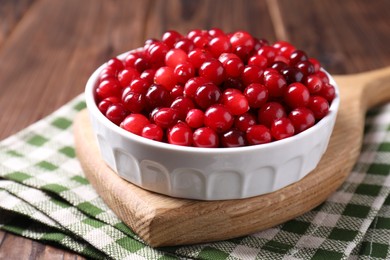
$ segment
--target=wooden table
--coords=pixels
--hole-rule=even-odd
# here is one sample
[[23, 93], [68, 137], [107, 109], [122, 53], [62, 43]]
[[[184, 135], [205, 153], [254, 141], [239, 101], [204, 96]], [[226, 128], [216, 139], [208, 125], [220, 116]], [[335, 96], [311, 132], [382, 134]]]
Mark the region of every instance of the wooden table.
[[[335, 74], [343, 74], [352, 73], [390, 66], [390, 2], [386, 0], [369, 1], [363, 0], [348, 0], [344, 1], [332, 0], [270, 0], [266, 1], [258, 0], [153, 0], [120, 0], [116, 1], [98, 0], [0, 0], [0, 140], [11, 135], [49, 114], [83, 91], [87, 78], [96, 67], [112, 56], [142, 45], [147, 38], [158, 38], [165, 30], [172, 29], [184, 33], [193, 28], [206, 28], [218, 27], [226, 31], [244, 29], [260, 38], [265, 38], [272, 42], [276, 40], [288, 40], [312, 56], [317, 57], [328, 71]], [[72, 253], [0, 231], [0, 259], [85, 259]]]

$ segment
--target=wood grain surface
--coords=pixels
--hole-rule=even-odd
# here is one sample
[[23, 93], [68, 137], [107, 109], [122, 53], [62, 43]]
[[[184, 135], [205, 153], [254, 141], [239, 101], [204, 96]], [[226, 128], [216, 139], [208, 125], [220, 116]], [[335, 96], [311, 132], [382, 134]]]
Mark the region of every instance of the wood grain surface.
[[[82, 0], [0, 0], [0, 140], [11, 135], [49, 114], [83, 91], [85, 83], [90, 73], [100, 64], [112, 56], [141, 45], [147, 38], [158, 37], [167, 29], [175, 29], [183, 33], [193, 28], [204, 28], [219, 27], [227, 31], [243, 29], [257, 36], [273, 41], [277, 39], [286, 39], [319, 59], [329, 72], [339, 74], [355, 73], [390, 66], [390, 21], [388, 14], [390, 3], [386, 0], [369, 1], [361, 0], [314, 0], [201, 0], [197, 1], [187, 0]], [[0, 231], [0, 259], [83, 259], [80, 256]]]

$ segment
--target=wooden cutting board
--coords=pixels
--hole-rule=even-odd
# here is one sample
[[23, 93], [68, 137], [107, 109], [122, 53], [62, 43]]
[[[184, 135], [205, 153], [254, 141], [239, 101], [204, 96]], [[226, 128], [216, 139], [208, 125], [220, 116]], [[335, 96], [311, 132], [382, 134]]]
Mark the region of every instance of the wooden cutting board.
[[253, 233], [276, 225], [296, 217], [312, 209], [321, 203], [339, 187], [347, 177], [356, 161], [360, 151], [363, 136], [365, 112], [369, 108], [380, 103], [390, 100], [390, 66], [383, 69], [369, 72], [345, 76], [336, 76], [335, 80], [339, 84], [341, 100], [340, 108], [335, 127], [327, 150], [317, 168], [300, 181], [275, 192], [247, 199], [220, 201], [202, 201], [173, 198], [144, 190], [125, 181], [113, 172], [101, 159], [97, 144], [88, 118], [87, 111], [82, 111], [77, 117], [74, 124], [74, 134], [77, 154], [86, 176], [98, 193], [112, 210], [145, 241], [152, 246], [161, 246], [191, 244], [228, 239]]

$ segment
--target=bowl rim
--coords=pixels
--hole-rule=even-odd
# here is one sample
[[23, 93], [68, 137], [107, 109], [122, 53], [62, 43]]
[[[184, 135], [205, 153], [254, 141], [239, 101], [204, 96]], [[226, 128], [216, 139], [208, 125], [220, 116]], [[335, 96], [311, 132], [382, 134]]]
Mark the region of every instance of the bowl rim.
[[[335, 87], [335, 97], [330, 106], [328, 114], [314, 125], [312, 127], [290, 137], [281, 140], [273, 141], [269, 143], [238, 147], [233, 147], [225, 148], [227, 147], [210, 148], [182, 146], [167, 143], [148, 139], [125, 130], [112, 122], [101, 113], [97, 106], [95, 90], [97, 81], [101, 70], [105, 67], [105, 62], [95, 70], [88, 80], [86, 84], [84, 93], [87, 107], [91, 116], [93, 116], [112, 131], [127, 139], [152, 148], [156, 148], [179, 152], [190, 153], [207, 154], [211, 155], [216, 154], [227, 154], [249, 152], [261, 149], [269, 149], [270, 147], [275, 148], [294, 142], [298, 142], [318, 129], [327, 125], [332, 118], [337, 116], [340, 100], [339, 87], [334, 79], [325, 69], [321, 68], [321, 70], [329, 77], [330, 83]], [[129, 53], [137, 51], [138, 49], [119, 54], [117, 58], [122, 59]]]

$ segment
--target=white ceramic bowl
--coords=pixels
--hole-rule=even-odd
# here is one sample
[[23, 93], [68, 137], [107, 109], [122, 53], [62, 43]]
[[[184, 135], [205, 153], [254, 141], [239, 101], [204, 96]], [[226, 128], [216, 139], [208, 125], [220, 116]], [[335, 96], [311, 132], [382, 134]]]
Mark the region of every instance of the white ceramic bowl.
[[[219, 200], [247, 198], [275, 191], [298, 181], [304, 177], [316, 167], [327, 147], [334, 126], [339, 105], [339, 94], [337, 85], [333, 78], [328, 74], [331, 82], [336, 88], [336, 96], [331, 105], [329, 114], [312, 127], [292, 137], [266, 144], [234, 148], [203, 148], [178, 146], [151, 140], [138, 136], [118, 127], [107, 119], [97, 108], [94, 91], [97, 86], [98, 75], [103, 65], [92, 74], [87, 83], [85, 91], [86, 101], [92, 125], [97, 138], [102, 157], [109, 167], [124, 179], [142, 188], [159, 193], [175, 197], [204, 200]], [[127, 54], [123, 54], [118, 57], [122, 58]]]

